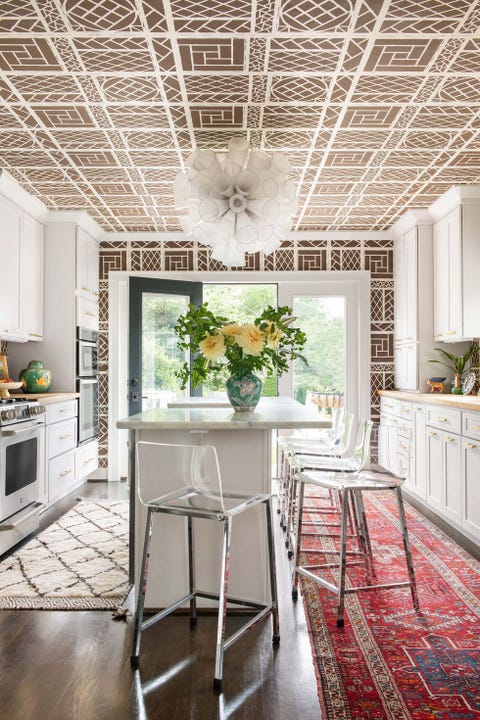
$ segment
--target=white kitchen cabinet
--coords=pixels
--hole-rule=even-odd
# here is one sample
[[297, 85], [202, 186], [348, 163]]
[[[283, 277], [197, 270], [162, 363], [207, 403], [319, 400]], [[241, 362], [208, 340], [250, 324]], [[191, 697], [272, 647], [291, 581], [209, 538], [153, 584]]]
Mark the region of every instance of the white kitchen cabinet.
[[480, 265], [480, 244], [478, 240], [478, 230], [480, 223], [480, 185], [454, 186], [428, 209], [435, 220], [433, 228], [434, 254], [434, 339], [446, 342], [452, 342], [480, 337], [480, 315], [474, 309], [480, 306], [480, 284], [478, 280], [478, 269]]
[[462, 444], [462, 480], [463, 486], [462, 509], [462, 527], [469, 532], [480, 541], [480, 440], [467, 437], [463, 437]]
[[98, 469], [98, 440], [94, 440], [78, 447], [77, 447], [75, 459], [76, 476], [78, 480], [84, 480], [93, 472]]
[[443, 443], [442, 432], [433, 428], [427, 427], [426, 432], [426, 448], [427, 470], [427, 504], [441, 513], [444, 507], [443, 454]]
[[461, 469], [462, 447], [462, 439], [460, 435], [444, 432], [443, 434], [444, 480], [444, 501], [443, 514], [458, 525], [461, 525], [462, 501], [462, 486]]
[[461, 457], [462, 438], [460, 434], [462, 425], [460, 410], [436, 405], [426, 406], [427, 466], [427, 499], [430, 505], [447, 518], [460, 526], [462, 502]]
[[99, 288], [98, 270], [99, 266], [99, 248], [97, 240], [89, 235], [81, 226], [76, 227], [76, 288], [77, 292], [83, 295], [88, 299], [98, 302]]
[[2, 255], [2, 279], [0, 283], [0, 339], [15, 340], [21, 336], [19, 283], [20, 279], [20, 244], [22, 220], [22, 210], [8, 199], [0, 195], [0, 215], [1, 219], [0, 236], [0, 244]]
[[411, 403], [412, 429], [412, 441], [413, 445], [411, 474], [406, 482], [407, 489], [425, 501], [427, 493], [427, 469], [425, 439], [426, 423], [425, 405], [418, 403]]
[[0, 245], [2, 253], [2, 262], [5, 266], [0, 285], [0, 339], [19, 342], [25, 342], [29, 340], [41, 341], [43, 334], [43, 225], [37, 220], [9, 199], [0, 195]]
[[77, 441], [77, 400], [64, 400], [53, 403], [49, 403], [46, 407], [47, 462], [48, 494], [48, 501], [50, 505], [63, 497], [83, 482], [83, 478], [78, 478], [75, 471], [75, 456]]
[[432, 219], [428, 213], [419, 210], [407, 212], [393, 227], [394, 241], [394, 357], [395, 388], [415, 392], [427, 390], [426, 380], [432, 374], [427, 360], [433, 356], [433, 268]]
[[44, 285], [43, 281], [44, 273], [44, 225], [28, 214], [23, 213], [23, 229], [20, 246], [20, 320], [22, 335], [29, 341], [41, 341], [43, 337], [43, 297]]

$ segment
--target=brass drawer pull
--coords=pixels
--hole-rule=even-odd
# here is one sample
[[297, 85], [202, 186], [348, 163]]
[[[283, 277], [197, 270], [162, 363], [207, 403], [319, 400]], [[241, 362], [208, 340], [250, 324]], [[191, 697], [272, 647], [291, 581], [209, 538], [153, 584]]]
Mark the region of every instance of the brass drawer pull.
[[72, 471], [73, 470], [70, 469], [66, 470], [60, 473], [60, 477], [63, 477], [71, 473]]
[[476, 449], [477, 447], [477, 445], [472, 443], [465, 442], [464, 444], [463, 442], [463, 446], [468, 449]]

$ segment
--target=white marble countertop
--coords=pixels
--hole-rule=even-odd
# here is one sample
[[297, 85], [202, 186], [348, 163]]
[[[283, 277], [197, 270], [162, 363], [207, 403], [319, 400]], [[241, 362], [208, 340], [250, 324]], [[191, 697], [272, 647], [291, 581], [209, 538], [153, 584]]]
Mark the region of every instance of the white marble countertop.
[[262, 398], [253, 413], [236, 413], [230, 406], [226, 407], [199, 406], [201, 399], [199, 397], [195, 407], [156, 408], [117, 421], [117, 428], [133, 430], [166, 429], [219, 429], [226, 430], [317, 428], [327, 428], [331, 426], [330, 421], [321, 418], [317, 413], [291, 398]]

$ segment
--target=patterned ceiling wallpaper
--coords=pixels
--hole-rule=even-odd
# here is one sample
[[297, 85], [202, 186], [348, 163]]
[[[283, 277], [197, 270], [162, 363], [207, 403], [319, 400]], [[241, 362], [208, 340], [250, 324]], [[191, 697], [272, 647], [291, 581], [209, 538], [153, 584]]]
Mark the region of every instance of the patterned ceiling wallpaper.
[[0, 163], [30, 192], [54, 210], [85, 210], [107, 231], [181, 231], [173, 200], [173, 179], [194, 146], [224, 151], [232, 135], [247, 136], [252, 146], [285, 152], [293, 165], [299, 200], [293, 228], [298, 231], [386, 229], [410, 206], [427, 206], [454, 183], [480, 182], [480, 0], [124, 0], [2, 0], [0, 7]]

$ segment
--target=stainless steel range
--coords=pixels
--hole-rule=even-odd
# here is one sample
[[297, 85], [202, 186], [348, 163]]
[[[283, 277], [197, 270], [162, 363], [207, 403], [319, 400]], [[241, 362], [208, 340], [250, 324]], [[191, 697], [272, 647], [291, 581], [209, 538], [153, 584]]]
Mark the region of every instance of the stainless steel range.
[[45, 408], [41, 403], [14, 398], [0, 399], [0, 553], [4, 552], [38, 527], [39, 498], [39, 484], [43, 481], [45, 469]]

